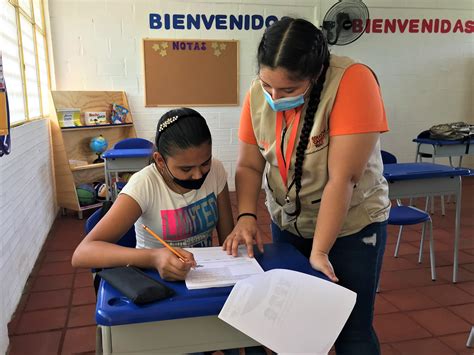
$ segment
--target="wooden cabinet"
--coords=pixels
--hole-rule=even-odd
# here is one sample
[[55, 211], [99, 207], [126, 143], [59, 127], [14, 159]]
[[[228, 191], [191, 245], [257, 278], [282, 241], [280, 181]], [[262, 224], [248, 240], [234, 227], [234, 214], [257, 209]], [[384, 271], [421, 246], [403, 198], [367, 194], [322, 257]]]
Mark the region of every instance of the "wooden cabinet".
[[83, 112], [106, 112], [110, 116], [111, 105], [114, 103], [130, 109], [125, 92], [118, 91], [51, 91], [51, 97], [52, 103], [51, 130], [56, 190], [56, 197], [59, 207], [79, 212], [79, 218], [82, 218], [82, 211], [93, 208], [99, 207], [101, 203], [85, 206], [80, 206], [75, 187], [81, 184], [104, 181], [104, 163], [92, 163], [98, 156], [88, 147], [92, 138], [101, 135], [108, 141], [108, 149], [110, 149], [119, 141], [126, 138], [137, 137], [133, 123], [132, 112], [127, 113], [125, 123], [104, 125], [69, 127], [60, 127], [57, 111], [68, 108], [77, 108]]

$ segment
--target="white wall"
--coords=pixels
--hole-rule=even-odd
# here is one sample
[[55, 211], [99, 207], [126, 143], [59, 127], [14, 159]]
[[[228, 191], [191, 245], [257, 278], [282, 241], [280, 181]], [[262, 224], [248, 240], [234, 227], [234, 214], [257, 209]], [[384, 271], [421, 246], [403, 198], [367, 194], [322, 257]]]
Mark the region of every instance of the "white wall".
[[0, 300], [0, 353], [5, 353], [8, 345], [7, 325], [10, 320], [20, 298], [27, 279], [53, 223], [55, 216], [54, 188], [52, 170], [49, 127], [49, 121], [44, 119], [19, 126], [11, 130], [12, 149], [11, 153], [0, 158], [0, 223], [1, 227], [0, 248]]
[[[168, 108], [145, 108], [142, 55], [142, 38], [236, 39], [240, 41], [240, 96], [242, 101], [251, 80], [256, 72], [256, 48], [263, 31], [221, 30], [149, 30], [148, 13], [193, 14], [253, 14], [282, 16], [289, 15], [304, 17], [317, 23], [336, 0], [270, 1], [243, 0], [239, 1], [218, 0], [212, 1], [154, 1], [98, 0], [92, 1], [50, 0], [50, 10], [57, 90], [125, 90], [129, 98], [139, 136], [153, 140], [157, 120]], [[397, 154], [401, 161], [413, 161], [415, 146], [410, 140], [419, 132], [436, 123], [473, 119], [473, 49], [472, 34], [397, 34], [365, 34], [353, 44], [343, 47], [333, 47], [332, 52], [353, 56], [371, 66], [379, 75], [385, 100], [391, 131], [383, 136], [383, 147]], [[446, 0], [432, 1], [420, 0], [414, 1], [368, 0], [372, 17], [391, 18], [472, 18], [472, 0], [460, 0], [453, 2]], [[229, 187], [233, 189], [237, 147], [237, 132], [240, 107], [196, 107], [208, 120], [214, 139], [214, 154], [223, 161], [229, 173]]]
[[[145, 108], [142, 54], [142, 38], [234, 39], [240, 41], [240, 97], [242, 101], [253, 77], [256, 73], [256, 48], [264, 30], [216, 30], [194, 29], [189, 31], [177, 30], [150, 30], [148, 24], [148, 13], [221, 14], [259, 14], [263, 16], [274, 15], [279, 18], [286, 14], [309, 17], [313, 21], [316, 17], [316, 1], [249, 1], [245, 2], [229, 1], [128, 1], [112, 0], [80, 1], [50, 0], [50, 10], [57, 90], [125, 90], [128, 96], [137, 130], [138, 135], [153, 141], [157, 121], [161, 115], [171, 108]], [[207, 120], [212, 132], [214, 155], [222, 160], [229, 174], [229, 188], [234, 189], [234, 173], [237, 151], [237, 130], [241, 107], [196, 107]]]
[[[355, 42], [346, 46], [334, 46], [333, 53], [350, 56], [370, 66], [376, 73], [380, 82], [385, 103], [390, 131], [382, 136], [382, 148], [395, 153], [400, 161], [414, 161], [416, 145], [410, 142], [417, 134], [435, 124], [448, 122], [463, 121], [474, 123], [474, 34], [460, 33], [401, 33], [365, 33]], [[454, 23], [456, 19], [472, 20], [474, 13], [474, 1], [432, 1], [416, 0], [410, 1], [376, 0], [366, 0], [372, 19], [446, 19]], [[335, 1], [321, 1], [321, 24], [325, 13]], [[463, 165], [474, 167], [474, 159], [465, 159]]]

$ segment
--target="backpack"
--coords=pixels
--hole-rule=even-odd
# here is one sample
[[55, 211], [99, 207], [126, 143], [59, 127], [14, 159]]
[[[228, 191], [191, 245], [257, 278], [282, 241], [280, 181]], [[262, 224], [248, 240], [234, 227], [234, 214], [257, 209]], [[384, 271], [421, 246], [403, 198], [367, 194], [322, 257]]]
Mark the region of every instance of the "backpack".
[[468, 141], [474, 137], [474, 125], [463, 122], [456, 122], [452, 123], [439, 124], [432, 126], [429, 130], [429, 138], [433, 139], [442, 140], [455, 140]]

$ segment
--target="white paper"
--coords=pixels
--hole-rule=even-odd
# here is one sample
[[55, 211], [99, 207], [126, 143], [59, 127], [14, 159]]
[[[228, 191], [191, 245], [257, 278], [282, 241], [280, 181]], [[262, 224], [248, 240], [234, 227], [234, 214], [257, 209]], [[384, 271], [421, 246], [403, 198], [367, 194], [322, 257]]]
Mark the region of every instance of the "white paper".
[[330, 350], [348, 318], [355, 304], [357, 294], [331, 282], [309, 275], [295, 271], [280, 269], [274, 269], [260, 275], [256, 275], [236, 283], [218, 317], [229, 324], [265, 346], [280, 354], [304, 353], [309, 354], [327, 354]]
[[239, 246], [237, 258], [229, 254], [220, 247], [198, 248], [187, 248], [185, 249], [193, 254], [198, 266], [189, 272], [185, 280], [186, 285], [188, 289], [198, 289], [203, 288], [233, 286], [238, 281], [257, 274], [263, 274], [264, 271], [255, 259], [249, 257], [246, 249], [243, 245]]

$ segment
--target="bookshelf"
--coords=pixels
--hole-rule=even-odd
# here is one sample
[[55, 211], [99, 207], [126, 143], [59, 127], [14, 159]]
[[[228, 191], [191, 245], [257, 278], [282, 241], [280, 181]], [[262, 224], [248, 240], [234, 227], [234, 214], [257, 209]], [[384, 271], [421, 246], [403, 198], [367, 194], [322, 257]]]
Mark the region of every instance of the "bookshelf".
[[82, 211], [90, 209], [100, 207], [101, 203], [84, 206], [80, 205], [76, 192], [76, 186], [104, 180], [104, 163], [92, 163], [98, 157], [89, 147], [90, 140], [94, 137], [101, 135], [108, 141], [108, 149], [110, 149], [119, 141], [126, 138], [136, 137], [132, 114], [128, 113], [125, 122], [120, 124], [109, 124], [92, 126], [60, 127], [57, 111], [66, 108], [78, 108], [83, 112], [106, 112], [110, 116], [111, 104], [115, 103], [130, 109], [125, 92], [119, 91], [51, 91], [52, 114], [50, 118], [56, 191], [56, 198], [58, 205], [65, 213], [66, 209], [78, 212], [79, 218], [82, 218]]

